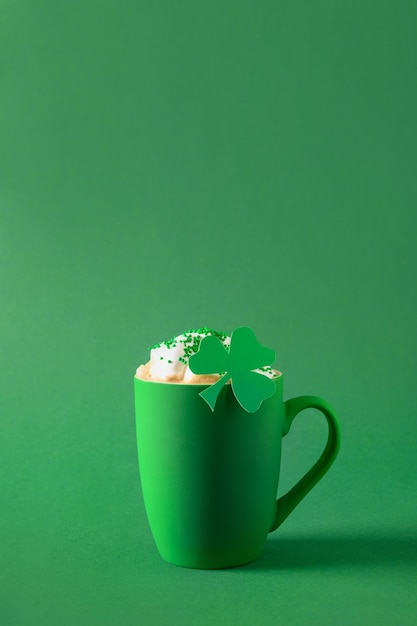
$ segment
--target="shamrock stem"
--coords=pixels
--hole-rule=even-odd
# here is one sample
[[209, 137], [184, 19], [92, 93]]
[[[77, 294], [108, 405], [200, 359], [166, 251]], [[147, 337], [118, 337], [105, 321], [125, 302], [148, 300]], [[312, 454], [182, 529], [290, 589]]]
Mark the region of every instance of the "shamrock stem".
[[207, 387], [204, 391], [199, 394], [207, 403], [210, 407], [213, 412], [214, 410], [215, 404], [217, 400], [219, 393], [230, 377], [227, 371], [220, 379], [213, 384]]

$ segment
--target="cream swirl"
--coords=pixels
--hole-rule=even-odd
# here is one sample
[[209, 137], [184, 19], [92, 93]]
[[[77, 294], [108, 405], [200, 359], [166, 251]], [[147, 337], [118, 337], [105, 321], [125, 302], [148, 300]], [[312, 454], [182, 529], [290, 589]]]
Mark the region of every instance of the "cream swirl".
[[[188, 366], [189, 357], [198, 351], [201, 341], [208, 336], [216, 336], [228, 351], [231, 337], [220, 331], [215, 330], [205, 327], [194, 330], [190, 330], [170, 339], [156, 344], [150, 348], [150, 360], [144, 365], [140, 365], [136, 371], [136, 377], [155, 381], [194, 384], [209, 384], [216, 381], [220, 377], [221, 372], [205, 375], [195, 375]], [[273, 379], [276, 375], [276, 371], [269, 366], [254, 370]]]

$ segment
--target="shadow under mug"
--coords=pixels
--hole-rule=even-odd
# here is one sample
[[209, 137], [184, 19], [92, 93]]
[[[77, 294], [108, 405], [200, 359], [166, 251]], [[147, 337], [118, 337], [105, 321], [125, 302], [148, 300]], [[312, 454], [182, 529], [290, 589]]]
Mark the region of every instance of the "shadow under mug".
[[[164, 383], [135, 378], [135, 404], [138, 456], [143, 497], [150, 527], [157, 547], [163, 559], [178, 566], [205, 569], [229, 568], [245, 564], [258, 558], [262, 553], [268, 533], [276, 529], [327, 471], [337, 455], [340, 439], [337, 418], [328, 404], [317, 396], [301, 396], [283, 402], [283, 374], [275, 379], [276, 391], [255, 413], [248, 413], [238, 404], [229, 383], [221, 390], [213, 412], [199, 394], [207, 385]], [[295, 415], [307, 408], [319, 409], [325, 416], [328, 424], [327, 444], [320, 458], [292, 489], [277, 500], [282, 438], [287, 434]]]

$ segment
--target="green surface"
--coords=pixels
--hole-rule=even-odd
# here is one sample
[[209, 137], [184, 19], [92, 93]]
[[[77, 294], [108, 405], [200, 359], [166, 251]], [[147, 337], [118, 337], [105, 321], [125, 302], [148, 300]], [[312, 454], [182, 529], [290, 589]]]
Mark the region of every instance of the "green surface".
[[[0, 457], [0, 619], [2, 626], [228, 624], [415, 624], [417, 569], [416, 353], [416, 137], [417, 83], [415, 75], [417, 8], [412, 0], [386, 1], [208, 2], [30, 2], [2, 2], [0, 25]], [[207, 325], [229, 332], [242, 324], [253, 328], [259, 341], [277, 351], [276, 366], [285, 373], [287, 397], [303, 394], [322, 395], [340, 415], [342, 448], [332, 469], [267, 543], [262, 559], [241, 569], [208, 572], [180, 569], [163, 562], [155, 549], [144, 512], [137, 467], [132, 377], [137, 365], [147, 359], [147, 346], [187, 329]], [[312, 410], [309, 419], [296, 419], [283, 451], [281, 490], [289, 488], [319, 454], [325, 437], [325, 419]]]

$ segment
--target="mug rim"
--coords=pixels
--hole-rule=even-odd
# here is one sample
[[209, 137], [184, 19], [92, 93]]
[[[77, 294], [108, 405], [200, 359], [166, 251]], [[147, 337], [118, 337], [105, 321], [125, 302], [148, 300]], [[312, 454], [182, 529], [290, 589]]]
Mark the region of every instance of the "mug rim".
[[[168, 385], [176, 386], [197, 387], [206, 387], [216, 383], [218, 381], [214, 381], [213, 383], [193, 383], [181, 381], [168, 381], [156, 380], [145, 378], [138, 377], [136, 373], [133, 379], [146, 383]], [[276, 375], [272, 378], [269, 379], [275, 381], [283, 377], [283, 372], [272, 368]], [[231, 380], [230, 377], [226, 384], [230, 384]]]

